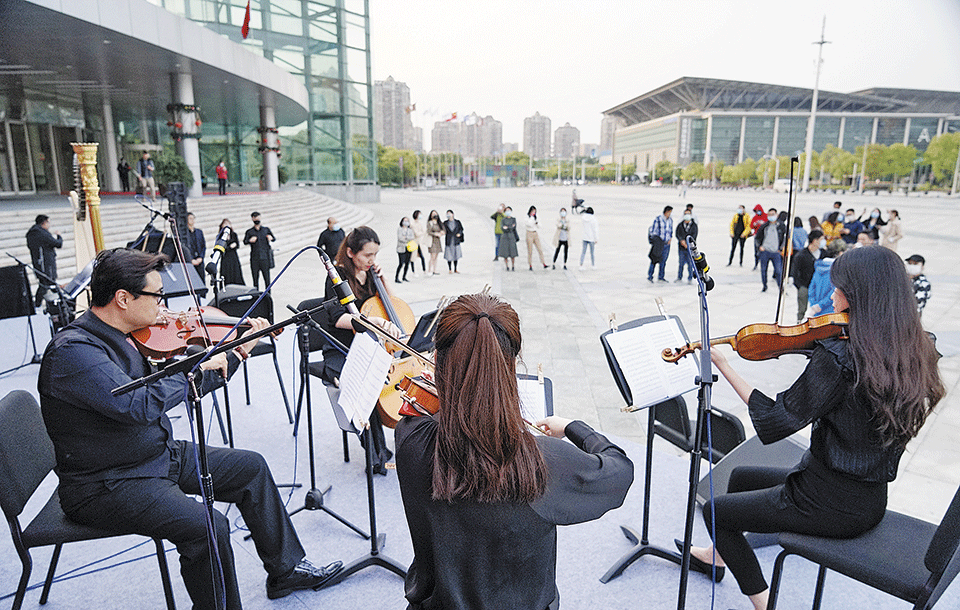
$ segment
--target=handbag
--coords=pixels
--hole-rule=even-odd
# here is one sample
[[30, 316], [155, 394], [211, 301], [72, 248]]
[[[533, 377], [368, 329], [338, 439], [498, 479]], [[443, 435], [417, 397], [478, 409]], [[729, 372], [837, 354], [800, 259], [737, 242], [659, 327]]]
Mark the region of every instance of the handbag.
[[414, 239], [415, 240], [411, 240], [406, 243], [406, 250], [411, 253], [416, 251], [419, 247], [418, 242]]

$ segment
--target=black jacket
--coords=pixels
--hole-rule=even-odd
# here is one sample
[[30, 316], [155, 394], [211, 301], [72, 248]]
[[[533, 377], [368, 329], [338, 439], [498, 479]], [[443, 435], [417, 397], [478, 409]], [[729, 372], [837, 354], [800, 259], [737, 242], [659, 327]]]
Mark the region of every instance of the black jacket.
[[[780, 221], [775, 223], [778, 236], [778, 251], [783, 251], [785, 243], [786, 232], [786, 228]], [[762, 245], [764, 240], [765, 234], [769, 226], [774, 223], [768, 222], [758, 227], [755, 238], [758, 244]]]
[[[61, 248], [63, 243], [62, 236], [54, 236], [46, 229], [36, 224], [28, 230], [26, 237], [27, 244], [31, 255], [32, 265], [52, 280], [57, 280], [56, 254], [55, 248]], [[49, 285], [48, 281], [40, 278], [42, 285]]]

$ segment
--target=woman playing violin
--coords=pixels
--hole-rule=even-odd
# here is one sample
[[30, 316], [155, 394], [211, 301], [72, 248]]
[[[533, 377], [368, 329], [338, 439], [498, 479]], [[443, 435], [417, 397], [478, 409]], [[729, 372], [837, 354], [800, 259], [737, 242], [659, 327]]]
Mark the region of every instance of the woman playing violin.
[[813, 423], [809, 450], [794, 469], [739, 467], [731, 472], [727, 493], [716, 498], [712, 512], [708, 502], [703, 511], [708, 531], [715, 525], [714, 547], [692, 549], [694, 566], [709, 573], [711, 561], [728, 567], [757, 610], [767, 607], [768, 588], [757, 559], [742, 532], [791, 532], [842, 538], [855, 537], [877, 525], [885, 513], [888, 483], [896, 477], [899, 460], [908, 441], [914, 437], [945, 392], [937, 367], [937, 355], [932, 339], [923, 331], [903, 264], [893, 251], [874, 246], [852, 250], [836, 260], [831, 271], [835, 311], [849, 314], [849, 340], [831, 339], [818, 342], [804, 371], [791, 387], [770, 399], [737, 374], [720, 350], [711, 350], [712, 361], [748, 407], [757, 434], [764, 443], [773, 443]]
[[621, 504], [633, 479], [633, 465], [621, 449], [583, 423], [552, 416], [538, 423], [547, 436], [534, 436], [526, 429], [521, 415], [515, 369], [521, 345], [519, 319], [510, 305], [491, 295], [463, 295], [442, 311], [436, 329], [436, 383], [440, 409], [433, 416], [403, 417], [396, 427], [397, 471], [415, 556], [406, 576], [406, 596], [410, 609], [558, 608], [559, 594], [556, 585], [556, 525], [592, 520]]
[[[380, 248], [379, 236], [368, 226], [360, 226], [351, 231], [340, 245], [335, 262], [341, 278], [347, 282], [355, 297], [357, 307], [361, 308], [368, 299], [377, 295], [373, 273], [383, 278], [382, 270], [375, 260]], [[318, 322], [337, 339], [346, 346], [351, 345], [354, 335], [353, 318], [338, 301], [333, 301], [325, 309]], [[347, 357], [328, 342], [323, 347], [324, 381], [329, 385], [336, 385]], [[385, 446], [379, 419], [375, 416], [372, 421], [376, 463], [375, 470], [385, 474], [383, 464], [391, 458], [392, 454]], [[371, 316], [368, 320], [395, 337], [400, 337], [401, 331], [387, 319]], [[327, 277], [324, 297], [327, 302], [336, 297], [332, 280]], [[389, 295], [391, 290], [386, 283], [381, 282]]]

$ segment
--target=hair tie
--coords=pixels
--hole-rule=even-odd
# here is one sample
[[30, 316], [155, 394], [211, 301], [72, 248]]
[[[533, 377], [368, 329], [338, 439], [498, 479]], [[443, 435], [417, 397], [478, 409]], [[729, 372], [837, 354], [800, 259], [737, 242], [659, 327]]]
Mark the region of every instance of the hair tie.
[[480, 312], [482, 313], [476, 314], [473, 319], [478, 321], [481, 318], [489, 318], [489, 317], [488, 313], [484, 312]]

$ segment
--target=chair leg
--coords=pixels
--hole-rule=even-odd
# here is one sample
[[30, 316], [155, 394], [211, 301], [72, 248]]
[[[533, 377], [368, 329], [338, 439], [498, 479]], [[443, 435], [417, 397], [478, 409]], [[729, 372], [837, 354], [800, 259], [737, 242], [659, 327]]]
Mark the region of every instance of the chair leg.
[[[19, 529], [15, 533], [14, 539], [22, 565], [22, 573], [14, 599], [12, 610], [20, 610], [22, 605], [29, 582], [29, 580], [32, 570], [32, 559], [27, 549], [18, 543], [19, 539]], [[11, 523], [11, 528], [13, 531], [13, 523]]]
[[47, 574], [42, 591], [39, 603], [42, 605], [46, 604], [52, 584], [58, 562], [63, 545], [61, 544], [56, 545], [53, 552]]
[[775, 610], [776, 606], [780, 582], [785, 558], [789, 553], [784, 549], [778, 556], [775, 562], [774, 572], [772, 576], [767, 605], [767, 610]]
[[819, 568], [815, 594], [812, 610], [819, 610], [821, 605], [822, 597], [824, 588], [827, 569], [826, 567], [821, 565]]
[[346, 431], [342, 431], [343, 448], [344, 456], [344, 462], [349, 462], [350, 460], [348, 436]]
[[[276, 353], [276, 345], [274, 342], [274, 350], [272, 354], [273, 361], [277, 375], [279, 384], [289, 423], [293, 425], [294, 420], [288, 399], [282, 379], [282, 374], [279, 365]], [[273, 341], [272, 336], [270, 341]]]
[[175, 602], [172, 590], [172, 586], [169, 574], [168, 565], [162, 540], [158, 538], [153, 538], [157, 549], [157, 554], [160, 571], [164, 593], [168, 610], [176, 610]]

